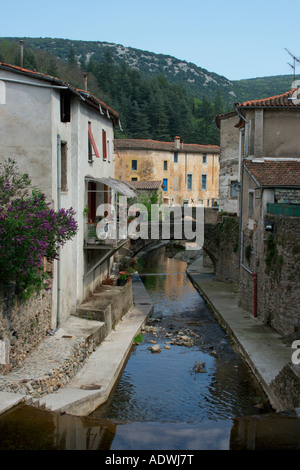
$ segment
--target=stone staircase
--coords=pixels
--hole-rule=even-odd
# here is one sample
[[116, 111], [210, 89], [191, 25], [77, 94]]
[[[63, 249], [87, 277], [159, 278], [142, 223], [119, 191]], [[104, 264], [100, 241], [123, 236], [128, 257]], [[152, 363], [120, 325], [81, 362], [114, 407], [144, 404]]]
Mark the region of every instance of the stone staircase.
[[0, 375], [0, 392], [10, 392], [24, 394], [29, 405], [40, 406], [39, 398], [65, 387], [83, 366], [88, 358], [99, 346], [120, 320], [133, 306], [132, 283], [130, 282], [123, 287], [107, 286], [101, 286], [84, 302], [79, 306], [75, 314], [70, 316], [53, 335], [48, 335], [25, 359], [21, 367], [15, 369], [5, 375]]
[[121, 319], [133, 306], [132, 281], [129, 281], [124, 287], [114, 286], [99, 286], [88, 299], [83, 302], [77, 309], [76, 313], [74, 315], [80, 318], [101, 322], [104, 324], [103, 331], [104, 337], [108, 335], [115, 326]]

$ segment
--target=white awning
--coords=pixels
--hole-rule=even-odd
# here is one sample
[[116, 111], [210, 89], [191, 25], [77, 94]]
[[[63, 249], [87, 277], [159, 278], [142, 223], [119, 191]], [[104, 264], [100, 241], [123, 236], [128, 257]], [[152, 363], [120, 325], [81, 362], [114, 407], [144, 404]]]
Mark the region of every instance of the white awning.
[[131, 187], [123, 181], [119, 180], [109, 177], [96, 178], [92, 176], [88, 175], [84, 179], [89, 182], [100, 183], [109, 187], [114, 190], [118, 193], [124, 196], [132, 198], [132, 197], [136, 197], [136, 193], [132, 187]]

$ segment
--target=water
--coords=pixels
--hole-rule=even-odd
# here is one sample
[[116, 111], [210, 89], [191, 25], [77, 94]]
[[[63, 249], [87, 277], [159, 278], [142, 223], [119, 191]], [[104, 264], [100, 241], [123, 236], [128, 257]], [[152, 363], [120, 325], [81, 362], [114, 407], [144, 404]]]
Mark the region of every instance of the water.
[[[0, 416], [0, 449], [32, 449], [169, 450], [282, 449], [299, 449], [299, 421], [291, 416], [275, 414], [269, 405], [260, 387], [248, 367], [231, 346], [225, 333], [213, 317], [203, 300], [194, 288], [185, 273], [186, 263], [166, 256], [164, 247], [143, 260], [140, 275], [154, 304], [154, 315], [150, 320], [142, 344], [134, 346], [121, 376], [108, 401], [89, 416], [84, 418], [54, 414], [24, 406]], [[178, 345], [178, 333], [192, 339], [192, 345]], [[162, 348], [160, 353], [151, 353], [149, 348], [154, 340]]]
[[[231, 427], [234, 417], [257, 414], [266, 410], [271, 411], [260, 388], [249, 369], [230, 345], [225, 333], [214, 318], [203, 300], [194, 288], [185, 273], [186, 263], [173, 258], [166, 258], [163, 248], [147, 257], [139, 271], [140, 275], [154, 304], [154, 314], [150, 323], [155, 331], [145, 333], [143, 342], [134, 348], [118, 385], [108, 402], [92, 415], [125, 422], [189, 423], [189, 424], [226, 421], [220, 424]], [[179, 331], [193, 340], [193, 345], [189, 347], [169, 343], [175, 340]], [[149, 350], [153, 340], [162, 347], [161, 354], [152, 354]], [[204, 363], [204, 372], [198, 372], [194, 366], [199, 363]], [[168, 342], [170, 349], [164, 349]]]

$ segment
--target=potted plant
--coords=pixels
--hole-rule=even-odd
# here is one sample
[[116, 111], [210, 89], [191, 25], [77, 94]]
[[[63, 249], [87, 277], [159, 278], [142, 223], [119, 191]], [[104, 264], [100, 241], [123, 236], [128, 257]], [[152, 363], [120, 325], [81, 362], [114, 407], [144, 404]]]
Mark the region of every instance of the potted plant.
[[113, 286], [115, 282], [113, 278], [108, 277], [102, 280], [102, 285], [106, 285]]
[[95, 244], [97, 239], [96, 228], [94, 224], [88, 224], [87, 231], [87, 243], [91, 244]]
[[129, 274], [124, 272], [122, 273], [120, 273], [120, 275], [118, 279], [117, 280], [117, 285], [120, 286], [124, 286], [126, 284], [129, 277]]

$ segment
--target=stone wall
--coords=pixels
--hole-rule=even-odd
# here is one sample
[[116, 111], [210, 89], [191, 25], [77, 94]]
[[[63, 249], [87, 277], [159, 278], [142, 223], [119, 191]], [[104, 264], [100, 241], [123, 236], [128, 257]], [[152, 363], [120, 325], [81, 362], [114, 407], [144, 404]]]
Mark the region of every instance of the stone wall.
[[[294, 332], [295, 328], [300, 327], [300, 218], [266, 214], [265, 221], [272, 222], [276, 225], [274, 235], [267, 232], [261, 234], [256, 230], [250, 231], [244, 230], [244, 263], [251, 271], [257, 273], [257, 316], [262, 322], [271, 326], [277, 331], [284, 336]], [[253, 276], [241, 267], [240, 276], [239, 304], [250, 311], [254, 311], [254, 287]]]
[[2, 353], [0, 359], [0, 374], [4, 374], [17, 366], [21, 365], [28, 353], [33, 350], [36, 346], [45, 336], [47, 331], [51, 325], [51, 291], [45, 292], [39, 295], [35, 295], [31, 298], [21, 303], [16, 299], [13, 288], [9, 291], [0, 290], [0, 343]]
[[284, 335], [292, 333], [294, 329], [300, 326], [300, 217], [295, 217], [273, 216], [268, 215], [268, 221], [274, 221], [275, 225], [275, 236], [268, 239], [264, 246], [265, 250], [264, 269], [264, 285], [263, 308], [267, 317], [268, 323], [279, 332]]
[[203, 248], [210, 258], [214, 267], [217, 279], [225, 282], [238, 283], [239, 279], [238, 258], [239, 228], [239, 218], [233, 215], [225, 215], [221, 213], [214, 214], [209, 217], [208, 218], [205, 210], [205, 239]]

